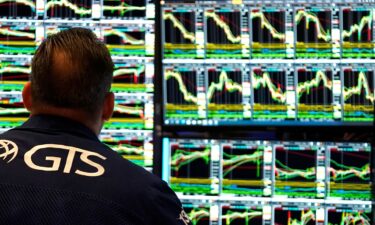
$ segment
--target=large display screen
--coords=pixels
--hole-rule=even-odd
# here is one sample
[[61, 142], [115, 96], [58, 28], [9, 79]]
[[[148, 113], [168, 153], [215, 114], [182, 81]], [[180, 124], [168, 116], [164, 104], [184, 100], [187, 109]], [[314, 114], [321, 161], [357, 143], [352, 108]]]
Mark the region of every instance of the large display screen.
[[90, 29], [105, 43], [109, 50], [115, 65], [112, 90], [115, 94], [115, 109], [112, 119], [105, 124], [100, 139], [111, 147], [124, 157], [150, 170], [153, 165], [153, 140], [154, 112], [153, 108], [154, 78], [154, 58], [155, 30], [154, 26], [155, 6], [151, 0], [128, 0], [122, 1], [104, 0], [100, 1], [94, 0], [5, 0], [0, 3], [0, 127], [1, 131], [20, 125], [28, 118], [29, 114], [23, 106], [21, 94], [24, 83], [28, 81], [31, 70], [31, 60], [37, 47], [46, 37], [59, 31], [73, 27], [82, 27]]
[[370, 1], [324, 1], [320, 0], [304, 1], [269, 1], [265, 0], [251, 1], [244, 0], [222, 1], [166, 1], [161, 2], [163, 97], [163, 120], [165, 125], [229, 126], [234, 125], [315, 126], [371, 126], [374, 119], [375, 83], [375, 3]]
[[368, 225], [375, 223], [371, 219], [372, 182], [371, 177], [371, 143], [365, 143], [280, 141], [197, 139], [177, 139], [163, 138], [163, 179], [169, 183], [172, 189], [176, 191], [193, 223], [197, 225], [209, 224], [214, 225], [250, 224], [269, 225], [290, 225], [294, 224], [315, 225], [341, 225], [345, 224]]

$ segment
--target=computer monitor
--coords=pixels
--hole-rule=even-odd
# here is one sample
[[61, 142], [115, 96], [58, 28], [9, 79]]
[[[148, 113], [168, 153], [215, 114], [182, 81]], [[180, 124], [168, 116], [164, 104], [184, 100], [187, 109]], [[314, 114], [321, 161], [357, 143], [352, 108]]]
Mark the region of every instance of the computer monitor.
[[374, 25], [375, 3], [371, 1], [363, 1], [315, 0], [311, 1], [283, 0], [271, 1], [267, 0], [211, 1], [166, 1], [161, 1], [161, 33], [163, 88], [163, 121], [166, 126], [356, 126], [371, 126], [374, 119], [373, 107], [375, 96], [374, 74], [375, 62], [375, 32]]
[[286, 141], [205, 139], [163, 138], [163, 150], [162, 177], [178, 195], [194, 224], [200, 225], [205, 224], [215, 225], [249, 224], [269, 225], [290, 224], [338, 225], [345, 224], [373, 224], [372, 215], [372, 195], [371, 190], [373, 182], [371, 178], [372, 169], [371, 158], [372, 147], [370, 143], [360, 142], [332, 142]]

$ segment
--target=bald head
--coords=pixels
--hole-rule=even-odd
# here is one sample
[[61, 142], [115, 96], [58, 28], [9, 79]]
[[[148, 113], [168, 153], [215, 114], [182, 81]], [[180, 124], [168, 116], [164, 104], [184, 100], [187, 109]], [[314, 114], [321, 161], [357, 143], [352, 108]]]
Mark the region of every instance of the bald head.
[[34, 107], [43, 106], [49, 106], [73, 109], [78, 109], [89, 113], [98, 112], [103, 103], [105, 96], [109, 91], [111, 86], [113, 69], [113, 64], [109, 52], [103, 43], [98, 40], [93, 32], [89, 30], [81, 28], [72, 28], [74, 29], [65, 30], [49, 37], [42, 43], [36, 52], [32, 62], [31, 87], [31, 92]]

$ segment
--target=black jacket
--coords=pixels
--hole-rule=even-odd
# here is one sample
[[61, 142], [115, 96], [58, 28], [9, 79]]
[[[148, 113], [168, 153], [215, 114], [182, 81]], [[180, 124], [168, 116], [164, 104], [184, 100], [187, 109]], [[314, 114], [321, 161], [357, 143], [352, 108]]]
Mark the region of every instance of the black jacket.
[[0, 224], [18, 225], [37, 224], [91, 225], [95, 224], [138, 225], [186, 225], [188, 221], [179, 200], [166, 183], [142, 168], [122, 158], [115, 152], [100, 142], [94, 133], [86, 127], [74, 121], [60, 117], [41, 115], [32, 117], [21, 126], [6, 132], [0, 135]]

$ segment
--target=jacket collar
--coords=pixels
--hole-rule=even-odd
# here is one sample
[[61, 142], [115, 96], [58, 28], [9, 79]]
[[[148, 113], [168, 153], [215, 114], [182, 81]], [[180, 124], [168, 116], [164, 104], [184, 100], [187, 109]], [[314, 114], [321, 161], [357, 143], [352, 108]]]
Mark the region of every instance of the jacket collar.
[[25, 123], [20, 126], [21, 129], [38, 129], [45, 130], [58, 131], [69, 132], [70, 134], [74, 134], [80, 136], [99, 141], [99, 140], [95, 133], [88, 128], [84, 125], [76, 121], [63, 117], [51, 115], [34, 115], [29, 118]]

